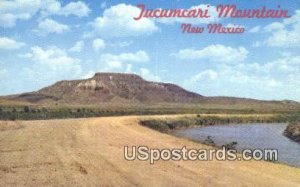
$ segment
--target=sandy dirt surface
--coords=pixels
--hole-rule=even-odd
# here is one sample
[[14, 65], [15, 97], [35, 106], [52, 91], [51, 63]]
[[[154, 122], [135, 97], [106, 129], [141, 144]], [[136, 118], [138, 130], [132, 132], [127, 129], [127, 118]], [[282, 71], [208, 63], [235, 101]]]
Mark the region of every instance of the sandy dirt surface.
[[0, 186], [252, 186], [300, 186], [300, 169], [278, 164], [266, 162], [232, 161], [159, 161], [152, 165], [147, 161], [125, 161], [124, 156], [124, 145], [146, 145], [153, 148], [180, 148], [184, 146], [191, 148], [207, 148], [206, 146], [158, 132], [138, 125], [137, 121], [141, 118], [150, 118], [141, 116], [132, 116], [130, 117], [110, 117], [83, 119], [32, 121], [0, 122]]

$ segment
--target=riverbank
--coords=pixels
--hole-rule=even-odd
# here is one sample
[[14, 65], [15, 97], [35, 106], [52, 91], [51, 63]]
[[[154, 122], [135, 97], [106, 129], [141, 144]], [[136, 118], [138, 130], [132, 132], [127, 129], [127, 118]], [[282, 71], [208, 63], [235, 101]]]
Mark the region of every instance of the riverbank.
[[261, 161], [172, 161], [157, 161], [153, 166], [145, 161], [125, 161], [124, 156], [124, 146], [146, 146], [150, 148], [169, 149], [186, 147], [197, 149], [207, 149], [211, 147], [184, 139], [161, 133], [139, 125], [139, 121], [155, 119], [157, 120], [174, 119], [185, 117], [193, 117], [194, 115], [160, 115], [156, 116], [139, 116], [107, 117], [83, 119], [24, 121], [0, 121], [0, 186], [119, 186], [250, 186], [298, 186], [300, 182], [300, 169], [278, 164]]
[[164, 133], [168, 133], [174, 130], [189, 128], [194, 127], [208, 126], [222, 124], [230, 124], [253, 123], [285, 123], [291, 121], [299, 120], [299, 116], [291, 115], [267, 114], [198, 114], [196, 115], [183, 116], [178, 118], [152, 119], [147, 119], [140, 121], [141, 125]]
[[300, 122], [294, 122], [296, 123], [291, 123], [289, 124], [284, 132], [284, 135], [293, 140], [300, 143]]

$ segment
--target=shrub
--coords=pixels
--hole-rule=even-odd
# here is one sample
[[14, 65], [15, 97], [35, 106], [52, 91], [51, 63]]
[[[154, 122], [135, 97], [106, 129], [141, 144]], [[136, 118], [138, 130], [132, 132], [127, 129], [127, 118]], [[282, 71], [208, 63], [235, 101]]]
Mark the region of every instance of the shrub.
[[203, 143], [208, 145], [215, 146], [215, 143], [211, 137], [212, 136], [207, 136], [207, 137], [204, 141]]
[[30, 113], [30, 108], [27, 106], [24, 107], [24, 112], [28, 113], [29, 111]]
[[158, 131], [163, 132], [168, 132], [169, 128], [166, 122], [167, 121], [151, 120], [144, 120], [146, 121], [142, 121], [139, 123], [143, 126], [145, 126]]
[[235, 149], [236, 149], [237, 142], [235, 141], [228, 143], [224, 145], [222, 145], [223, 148], [224, 146], [226, 150]]

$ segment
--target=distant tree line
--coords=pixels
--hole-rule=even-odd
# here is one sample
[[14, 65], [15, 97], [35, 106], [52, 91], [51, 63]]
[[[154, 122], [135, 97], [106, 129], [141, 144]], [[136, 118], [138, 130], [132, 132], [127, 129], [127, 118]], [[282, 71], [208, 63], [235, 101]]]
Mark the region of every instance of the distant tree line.
[[178, 111], [161, 109], [163, 110], [135, 109], [113, 109], [81, 108], [48, 108], [44, 107], [40, 108], [36, 108], [28, 106], [21, 107], [0, 107], [0, 120], [35, 120], [54, 119], [77, 118], [99, 117], [104, 116], [112, 116], [135, 115], [139, 115], [162, 114], [173, 114], [178, 113]]
[[[53, 107], [22, 106], [0, 106], [0, 120], [35, 120], [54, 119], [77, 118], [99, 117], [104, 116], [112, 116], [135, 115], [143, 115], [166, 114], [199, 114], [197, 113], [206, 114], [216, 114], [220, 113], [235, 114], [244, 114], [259, 113], [254, 110], [249, 110], [225, 109], [212, 109], [190, 108], [147, 108], [140, 107], [124, 108], [109, 107], [103, 108], [76, 107], [78, 108], [71, 107], [69, 108], [65, 107], [61, 108]], [[291, 121], [293, 118], [297, 119], [299, 115], [291, 115], [290, 113], [286, 113], [289, 115], [280, 115], [286, 117], [281, 117], [280, 121], [283, 121], [287, 120]], [[197, 123], [219, 123], [220, 119], [210, 119], [213, 121], [197, 121]], [[241, 122], [245, 119], [236, 119], [228, 118], [227, 123], [237, 122]], [[258, 120], [255, 122], [263, 122]], [[220, 120], [223, 122], [224, 119]]]

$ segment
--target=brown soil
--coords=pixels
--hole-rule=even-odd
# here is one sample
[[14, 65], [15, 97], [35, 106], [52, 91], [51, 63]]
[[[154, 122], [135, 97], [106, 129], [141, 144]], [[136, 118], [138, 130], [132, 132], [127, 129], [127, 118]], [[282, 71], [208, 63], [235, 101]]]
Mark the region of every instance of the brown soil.
[[123, 156], [124, 145], [146, 145], [153, 148], [180, 148], [185, 145], [189, 148], [208, 148], [207, 146], [155, 131], [141, 126], [137, 123], [140, 118], [165, 118], [166, 116], [139, 117], [133, 116], [129, 117], [113, 117], [82, 119], [35, 121], [0, 122], [0, 186], [127, 186], [252, 186], [300, 186], [300, 169], [278, 164], [266, 162], [244, 161], [229, 162], [219, 161], [159, 161], [153, 165], [142, 161], [126, 161]]

